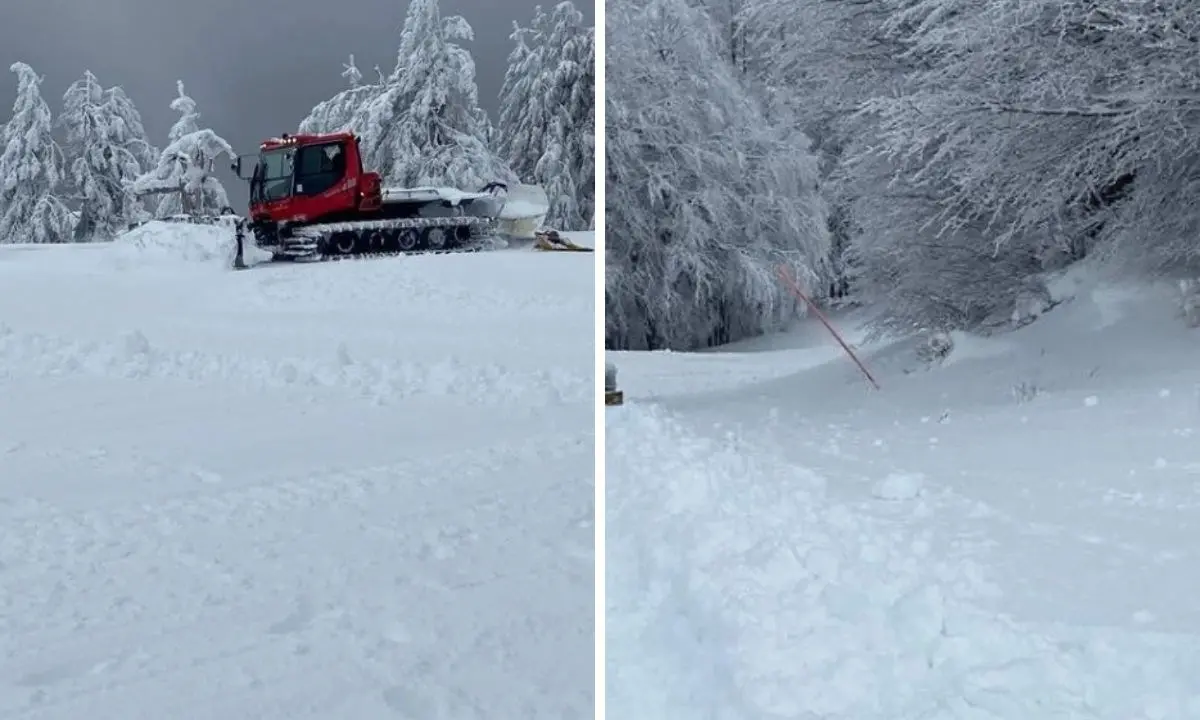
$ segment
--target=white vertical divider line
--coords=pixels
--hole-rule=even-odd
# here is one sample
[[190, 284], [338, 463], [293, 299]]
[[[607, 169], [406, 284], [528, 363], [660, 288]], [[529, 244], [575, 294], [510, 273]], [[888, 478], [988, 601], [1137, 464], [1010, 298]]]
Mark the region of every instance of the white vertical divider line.
[[606, 604], [605, 575], [606, 557], [605, 534], [606, 523], [605, 482], [605, 427], [606, 407], [604, 403], [605, 353], [604, 333], [605, 297], [605, 149], [605, 0], [595, 0], [595, 161], [595, 225], [596, 229], [595, 296], [594, 308], [595, 316], [595, 473], [594, 478], [595, 498], [594, 525], [595, 537], [594, 554], [595, 576], [595, 719], [605, 719], [606, 658], [605, 645], [605, 616]]

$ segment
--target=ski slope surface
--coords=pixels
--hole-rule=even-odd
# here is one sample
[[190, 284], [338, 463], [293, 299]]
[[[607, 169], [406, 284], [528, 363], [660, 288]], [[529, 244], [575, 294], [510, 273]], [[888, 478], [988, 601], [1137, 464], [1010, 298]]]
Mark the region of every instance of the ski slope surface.
[[931, 364], [918, 359], [916, 341], [865, 344], [855, 316], [837, 320], [883, 389], [875, 391], [817, 321], [805, 321], [788, 333], [701, 353], [610, 353], [627, 405], [606, 409], [608, 712], [612, 717], [864, 720], [1189, 720], [1200, 716], [1200, 419], [1199, 331], [1185, 327], [1170, 289], [1113, 286], [1078, 275], [1055, 283], [1058, 304], [1029, 326], [986, 338], [958, 335], [949, 356]]
[[590, 716], [593, 703], [593, 255], [518, 251], [263, 265], [230, 272], [231, 235], [218, 228], [151, 223], [108, 245], [44, 247], [0, 246], [0, 719], [93, 720], [256, 718], [561, 718]]

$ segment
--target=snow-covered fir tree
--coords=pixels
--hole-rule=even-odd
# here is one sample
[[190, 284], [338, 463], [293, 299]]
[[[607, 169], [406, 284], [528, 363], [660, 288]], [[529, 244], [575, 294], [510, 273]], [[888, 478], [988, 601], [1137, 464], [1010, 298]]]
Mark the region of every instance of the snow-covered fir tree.
[[113, 86], [106, 91], [106, 104], [113, 119], [113, 132], [121, 146], [135, 158], [140, 166], [147, 169], [153, 165], [158, 156], [159, 152], [149, 140], [141, 115], [132, 101], [121, 86]]
[[[140, 172], [136, 177], [126, 178], [126, 186], [131, 187], [141, 176], [154, 167], [159, 156], [159, 149], [150, 140], [143, 123], [142, 116], [133, 101], [121, 86], [113, 86], [107, 90], [107, 101], [114, 118], [113, 131], [116, 137], [116, 141], [130, 153], [136, 161]], [[144, 200], [134, 193], [130, 214], [130, 221], [145, 221], [153, 218]]]
[[572, 230], [588, 228], [594, 218], [594, 73], [594, 29], [584, 25], [583, 16], [570, 1], [558, 3], [549, 15], [538, 8], [529, 28], [515, 27], [511, 37], [516, 44], [509, 56], [509, 63], [501, 93], [499, 125], [500, 153], [523, 181], [540, 184], [546, 189], [551, 205], [546, 224]]
[[63, 153], [53, 137], [53, 120], [51, 111], [41, 94], [42, 80], [28, 64], [17, 62], [9, 68], [18, 78], [17, 96], [13, 106], [13, 116], [0, 133], [0, 243], [60, 243], [70, 240], [74, 222], [71, 213], [59, 196], [63, 169]]
[[541, 156], [535, 168], [535, 176], [546, 189], [551, 206], [546, 221], [548, 225], [569, 230], [582, 230], [589, 227], [594, 217], [595, 155], [595, 84], [594, 28], [584, 26], [583, 16], [571, 2], [562, 2], [553, 9], [545, 39], [546, 55], [541, 86], [549, 112], [546, 118], [548, 125]]
[[228, 142], [209, 128], [202, 128], [199, 121], [200, 117], [195, 101], [186, 94], [183, 82], [177, 81], [178, 96], [172, 101], [170, 108], [181, 114], [168, 133], [168, 144], [162, 151], [154, 167], [133, 183], [133, 190], [139, 194], [163, 193], [165, 197], [159, 202], [155, 215], [160, 218], [178, 214], [216, 215], [230, 204], [222, 182], [212, 173], [216, 161], [222, 154], [233, 159], [237, 154]]
[[539, 5], [530, 27], [522, 27], [515, 22], [510, 37], [516, 44], [509, 55], [506, 72], [500, 95], [500, 103], [497, 127], [499, 141], [497, 145], [498, 152], [523, 182], [535, 182], [535, 170], [546, 144], [545, 137], [549, 127], [546, 97], [539, 86], [545, 79], [544, 67], [545, 43], [541, 41], [548, 18]]
[[473, 189], [492, 181], [514, 181], [514, 174], [489, 146], [490, 121], [479, 105], [474, 61], [469, 51], [460, 43], [473, 40], [473, 31], [465, 19], [459, 16], [442, 17], [438, 0], [414, 0], [410, 3], [401, 35], [396, 68], [387, 78], [382, 92], [358, 112], [351, 126], [361, 137], [366, 165], [377, 169], [390, 185], [441, 185]]
[[351, 129], [356, 115], [373, 99], [383, 91], [384, 85], [378, 81], [374, 83], [363, 83], [363, 76], [356, 64], [354, 55], [350, 55], [348, 63], [344, 65], [343, 76], [350, 86], [329, 99], [319, 103], [299, 125], [299, 133], [327, 133]]
[[79, 220], [74, 232], [76, 241], [112, 239], [135, 215], [136, 199], [129, 185], [148, 168], [148, 149], [136, 110], [119, 88], [106, 91], [90, 71], [69, 87], [63, 97], [64, 110], [58, 120], [65, 133], [65, 148], [68, 183], [72, 197], [78, 203]]

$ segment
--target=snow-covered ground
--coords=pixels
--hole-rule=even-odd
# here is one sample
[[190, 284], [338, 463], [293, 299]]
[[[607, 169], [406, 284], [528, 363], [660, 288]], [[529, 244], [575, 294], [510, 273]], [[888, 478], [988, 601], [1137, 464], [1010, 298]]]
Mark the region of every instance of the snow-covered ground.
[[[1196, 363], [1200, 335], [1180, 322], [1171, 290], [1106, 285], [1077, 277], [1058, 284], [1065, 301], [1029, 327], [991, 338], [959, 336], [951, 356], [933, 368], [916, 359], [916, 341], [863, 345], [859, 352], [883, 388], [876, 392], [815, 319], [788, 333], [705, 353], [609, 353], [628, 404], [607, 410], [608, 711], [611, 717], [866, 720], [1090, 720], [1186, 720], [1200, 717], [1200, 381]], [[855, 317], [840, 317], [839, 326], [861, 344]]]
[[524, 250], [225, 269], [231, 245], [220, 229], [152, 224], [111, 246], [0, 247], [0, 718], [118, 720], [178, 718], [574, 718], [590, 716], [593, 700], [593, 256]]

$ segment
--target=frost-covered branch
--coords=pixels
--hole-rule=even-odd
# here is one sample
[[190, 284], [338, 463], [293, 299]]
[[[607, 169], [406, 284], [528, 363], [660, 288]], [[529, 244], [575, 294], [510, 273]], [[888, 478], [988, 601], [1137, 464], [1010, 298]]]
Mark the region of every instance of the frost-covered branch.
[[[898, 92], [871, 97], [857, 117], [873, 130], [857, 142], [846, 176], [858, 197], [854, 222], [867, 229], [855, 239], [860, 287], [865, 296], [895, 295], [896, 287], [928, 288], [929, 278], [1002, 315], [1040, 273], [1100, 251], [1142, 267], [1157, 268], [1199, 260], [1195, 245], [1185, 240], [1197, 231], [1200, 219], [1190, 200], [1200, 182], [1192, 169], [1200, 159], [1200, 68], [1194, 8], [1178, 0], [1149, 3], [1114, 0], [891, 0], [885, 33], [904, 50], [909, 67]], [[883, 190], [929, 194], [936, 202], [901, 206], [914, 216], [879, 215]], [[916, 300], [907, 308], [888, 305], [887, 322], [949, 322], [941, 312], [924, 313]], [[926, 239], [945, 244], [945, 253], [924, 255], [920, 250]], [[981, 320], [977, 313], [964, 313], [952, 320], [959, 328]], [[998, 273], [997, 262], [1008, 275], [1001, 287], [980, 278]], [[951, 267], [977, 269], [970, 273], [951, 271]]]

